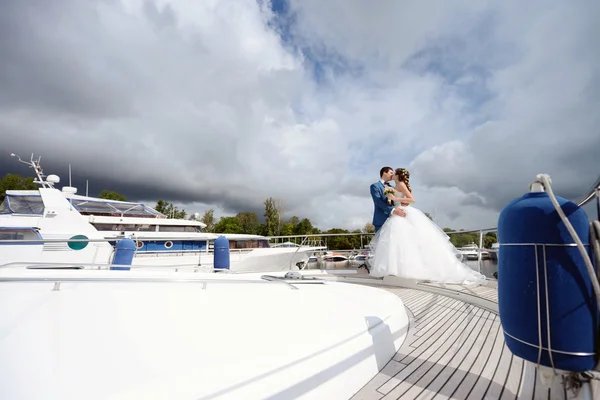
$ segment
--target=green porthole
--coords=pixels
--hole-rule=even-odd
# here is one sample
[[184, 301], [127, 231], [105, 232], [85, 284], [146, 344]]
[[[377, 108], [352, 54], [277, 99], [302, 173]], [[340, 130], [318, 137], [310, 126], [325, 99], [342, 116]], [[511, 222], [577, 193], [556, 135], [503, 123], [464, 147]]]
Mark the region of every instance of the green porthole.
[[[70, 249], [75, 250], [81, 250], [85, 248], [86, 248], [89, 243], [90, 242], [84, 241], [79, 241], [77, 242], [68, 242], [68, 245]], [[72, 236], [69, 240], [86, 240], [90, 239], [87, 236], [83, 235], [74, 235], [76, 236]]]

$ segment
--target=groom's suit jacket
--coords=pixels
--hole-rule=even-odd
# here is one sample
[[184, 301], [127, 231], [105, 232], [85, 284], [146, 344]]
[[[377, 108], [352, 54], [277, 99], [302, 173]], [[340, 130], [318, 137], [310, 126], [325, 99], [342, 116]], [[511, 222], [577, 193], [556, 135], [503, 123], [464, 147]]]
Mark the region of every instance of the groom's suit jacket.
[[370, 192], [373, 200], [374, 206], [374, 210], [372, 224], [378, 226], [383, 225], [390, 214], [393, 211], [394, 207], [387, 204], [387, 198], [383, 195], [384, 189], [384, 185], [380, 180], [370, 186]]

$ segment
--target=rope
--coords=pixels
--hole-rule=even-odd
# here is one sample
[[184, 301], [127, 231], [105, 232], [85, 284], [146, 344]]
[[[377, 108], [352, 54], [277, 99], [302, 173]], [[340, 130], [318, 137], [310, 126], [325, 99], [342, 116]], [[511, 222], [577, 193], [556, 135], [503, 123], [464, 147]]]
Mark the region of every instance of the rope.
[[[600, 263], [600, 221], [594, 221], [590, 223], [591, 238], [591, 242], [593, 250], [594, 257], [596, 264]], [[600, 269], [598, 272], [598, 277], [600, 280]]]
[[591, 260], [585, 249], [584, 245], [560, 206], [552, 190], [550, 182], [549, 175], [541, 174], [537, 176], [538, 182], [541, 181], [551, 200], [556, 210], [576, 244], [583, 258], [590, 277], [598, 306], [600, 309], [600, 284], [597, 277]]
[[[592, 262], [581, 240], [560, 206], [552, 190], [549, 176], [544, 174], [536, 176], [536, 181], [542, 184], [547, 192], [554, 207], [577, 245], [579, 251], [583, 258], [590, 277], [598, 306], [600, 309], [600, 288], [599, 279], [594, 270]], [[576, 396], [583, 385], [593, 379], [600, 380], [600, 373], [595, 371], [588, 371], [580, 373], [570, 373], [563, 377], [563, 383], [566, 390], [572, 390]], [[590, 228], [590, 238], [595, 260], [600, 262], [600, 222], [592, 221]]]
[[574, 394], [576, 398], [583, 384], [588, 383], [592, 380], [600, 380], [600, 373], [595, 371], [587, 371], [585, 372], [571, 373], [564, 376], [563, 379], [563, 384], [566, 390], [571, 390]]

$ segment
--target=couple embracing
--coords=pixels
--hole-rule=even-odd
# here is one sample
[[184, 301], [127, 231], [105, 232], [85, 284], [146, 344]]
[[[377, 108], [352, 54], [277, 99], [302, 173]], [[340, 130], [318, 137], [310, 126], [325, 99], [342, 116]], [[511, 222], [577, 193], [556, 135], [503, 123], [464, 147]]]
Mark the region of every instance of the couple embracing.
[[[486, 278], [460, 261], [462, 255], [451, 243], [448, 235], [422, 212], [413, 206], [415, 201], [409, 181], [410, 175], [406, 169], [400, 168], [383, 167], [380, 171], [380, 180], [371, 185], [370, 190], [374, 205], [373, 223], [376, 233], [370, 245], [373, 255], [370, 274], [375, 277], [392, 276], [446, 283], [467, 283], [484, 282]], [[393, 181], [394, 187], [390, 186]]]

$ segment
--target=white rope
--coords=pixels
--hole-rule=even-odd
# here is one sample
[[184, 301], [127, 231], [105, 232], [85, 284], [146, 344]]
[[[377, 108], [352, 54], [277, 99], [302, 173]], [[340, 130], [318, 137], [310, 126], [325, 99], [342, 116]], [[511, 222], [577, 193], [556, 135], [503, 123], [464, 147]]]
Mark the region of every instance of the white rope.
[[576, 398], [577, 397], [580, 389], [582, 388], [583, 384], [588, 383], [592, 380], [600, 380], [600, 373], [595, 371], [585, 371], [587, 372], [575, 373], [571, 373], [564, 376], [563, 381], [564, 386], [566, 390], [571, 390]]
[[[594, 252], [594, 256], [597, 266], [600, 262], [600, 221], [594, 221], [590, 224], [591, 226], [591, 243], [593, 247]], [[598, 278], [600, 278], [600, 269], [598, 272]]]
[[[560, 206], [552, 190], [550, 180], [548, 175], [543, 174], [537, 176], [536, 181], [541, 182], [548, 194], [553, 205], [570, 234], [577, 245], [577, 247], [583, 258], [590, 277], [598, 306], [600, 309], [600, 285], [598, 279], [599, 278], [594, 271], [592, 262], [581, 240]], [[565, 376], [563, 382], [566, 390], [571, 390], [577, 398], [578, 393], [582, 386], [592, 380], [600, 380], [600, 373], [596, 371], [587, 371], [582, 373], [570, 373]], [[590, 243], [593, 249], [596, 262], [600, 262], [600, 222], [594, 220], [590, 225]]]
[[600, 309], [600, 284], [593, 267], [592, 261], [587, 253], [583, 244], [570, 222], [564, 213], [553, 192], [550, 184], [549, 175], [541, 174], [536, 178], [540, 180], [548, 194], [556, 210], [576, 244], [583, 258], [590, 277], [598, 306]]

